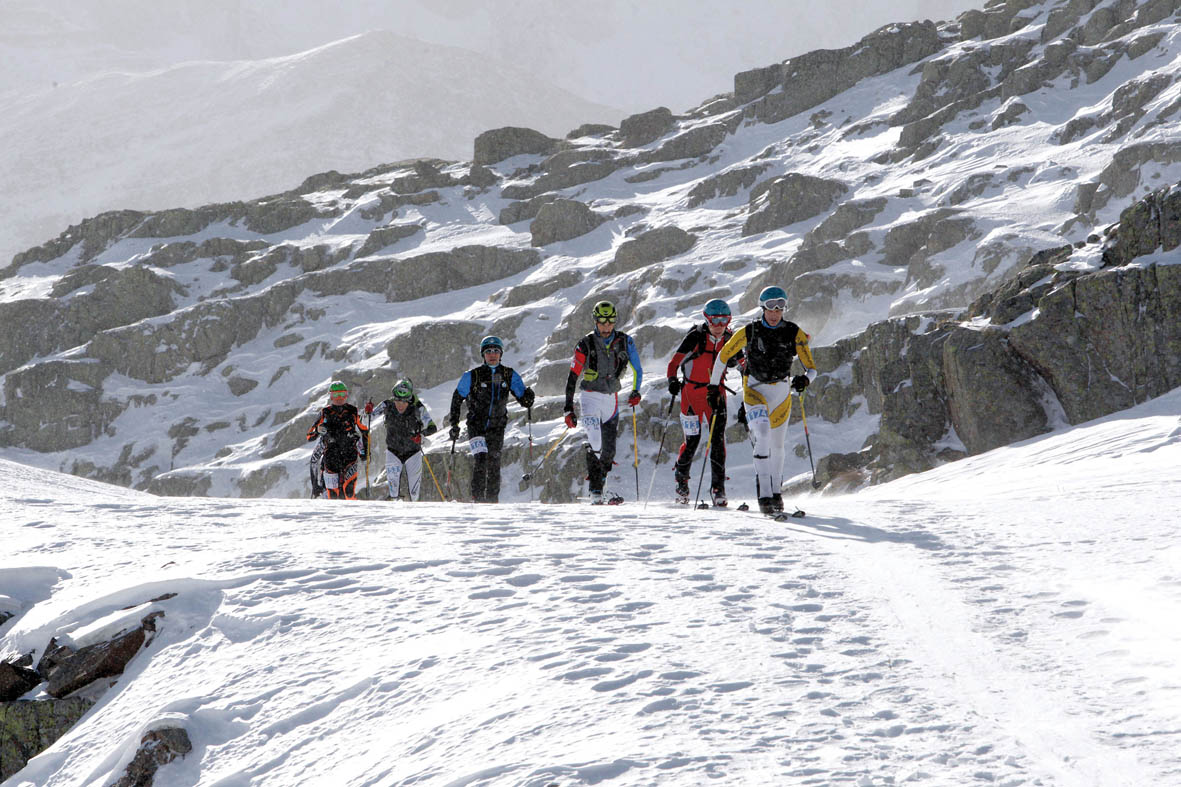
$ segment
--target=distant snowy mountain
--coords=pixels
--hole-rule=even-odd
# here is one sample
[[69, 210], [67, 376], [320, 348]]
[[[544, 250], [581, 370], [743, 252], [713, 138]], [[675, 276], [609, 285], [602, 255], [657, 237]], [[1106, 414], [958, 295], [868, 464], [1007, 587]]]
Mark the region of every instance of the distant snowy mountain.
[[326, 169], [359, 170], [378, 163], [423, 156], [470, 158], [472, 138], [487, 128], [511, 124], [531, 125], [557, 135], [588, 121], [617, 122], [623, 112], [584, 100], [546, 81], [543, 75], [466, 50], [429, 44], [387, 32], [371, 32], [294, 54], [258, 60], [196, 61], [154, 68], [144, 55], [115, 60], [136, 68], [106, 70], [49, 87], [7, 96], [0, 131], [6, 142], [0, 158], [0, 213], [7, 217], [0, 233], [0, 258], [7, 262], [17, 251], [85, 216], [116, 207], [198, 206], [209, 202], [263, 194], [289, 187], [310, 173]]
[[[759, 288], [772, 281], [789, 289], [791, 316], [813, 334], [822, 374], [808, 400], [819, 479], [833, 486], [879, 481], [1138, 404], [1179, 384], [1176, 302], [1181, 166], [1178, 2], [1075, 1], [995, 4], [948, 23], [891, 25], [842, 50], [823, 50], [736, 75], [733, 91], [678, 116], [663, 108], [555, 138], [512, 124], [477, 136], [471, 162], [406, 161], [353, 174], [323, 173], [270, 198], [183, 210], [108, 212], [18, 256], [0, 281], [1, 445], [18, 460], [168, 494], [306, 495], [306, 428], [331, 379], [345, 379], [360, 397], [383, 398], [399, 375], [412, 376], [440, 419], [458, 376], [476, 362], [474, 344], [487, 332], [506, 338], [507, 358], [542, 395], [532, 426], [517, 420], [509, 434], [505, 478], [520, 478], [533, 440], [548, 445], [562, 434], [560, 392], [574, 341], [590, 328], [588, 305], [605, 296], [617, 301], [646, 368], [638, 441], [645, 477], [666, 495], [672, 474], [654, 462], [664, 426], [663, 374], [669, 354], [709, 297], [727, 297], [747, 319]], [[505, 499], [568, 500], [579, 491], [578, 441], [566, 440], [534, 490], [506, 480]], [[729, 427], [735, 456], [749, 450], [739, 426]], [[259, 86], [266, 79], [247, 70], [225, 76]], [[810, 472], [802, 445], [791, 472]], [[435, 444], [430, 456], [451, 464], [446, 445]], [[334, 47], [290, 60], [336, 56]], [[626, 465], [612, 483], [632, 483]]]

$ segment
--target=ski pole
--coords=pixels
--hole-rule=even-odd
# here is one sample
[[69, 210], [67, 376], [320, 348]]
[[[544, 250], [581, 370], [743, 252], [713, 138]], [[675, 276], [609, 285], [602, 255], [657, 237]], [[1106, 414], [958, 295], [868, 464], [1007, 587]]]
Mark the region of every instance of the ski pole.
[[440, 502], [446, 502], [446, 498], [432, 469], [428, 459], [426, 453], [420, 449], [420, 453], [422, 454], [423, 461], [435, 485], [440, 497]]
[[447, 467], [446, 484], [447, 492], [453, 499], [457, 499], [453, 492], [452, 481], [452, 469], [454, 461], [455, 448], [456, 438], [452, 438], [450, 452]]
[[711, 416], [709, 434], [705, 447], [703, 464], [701, 472], [699, 476], [699, 484], [697, 490], [696, 496], [698, 500], [697, 508], [708, 508], [709, 506], [703, 503], [700, 498], [700, 493], [704, 476], [705, 467], [711, 460], [710, 456], [717, 411], [715, 410]]
[[811, 485], [813, 489], [819, 489], [822, 485], [820, 481], [816, 478], [816, 470], [814, 465], [812, 452], [804, 405], [804, 398], [802, 390], [797, 394], [800, 402], [802, 419], [809, 459], [812, 471], [812, 478]]
[[[533, 439], [531, 425], [531, 405], [527, 410], [528, 447], [529, 466], [533, 466]], [[530, 496], [531, 503], [534, 502], [534, 493], [532, 484], [529, 484]]]
[[552, 453], [570, 431], [570, 427], [568, 425], [565, 429], [554, 442], [541, 459], [536, 466], [522, 476], [522, 480], [527, 482], [531, 480], [533, 476], [541, 468]]
[[635, 406], [632, 406], [633, 436], [634, 461], [633, 466], [635, 472], [636, 500], [638, 501], [640, 496], [638, 466], [639, 468], [638, 449], [638, 441], [636, 421], [637, 417]]
[[665, 426], [662, 434], [662, 438], [653, 465], [654, 467], [647, 496], [644, 505], [645, 508], [651, 496], [656, 475], [656, 471], [655, 467], [658, 465], [669, 426], [671, 423], [671, 415], [678, 396], [674, 396], [670, 399], [670, 403], [666, 418]]
[[[364, 440], [366, 444], [366, 456], [365, 460], [366, 472], [366, 497], [372, 500], [372, 494], [370, 484], [370, 476], [369, 472], [370, 462], [370, 452], [369, 436], [371, 432], [371, 425], [372, 413], [367, 411], [367, 431]], [[368, 404], [372, 404], [370, 400]]]

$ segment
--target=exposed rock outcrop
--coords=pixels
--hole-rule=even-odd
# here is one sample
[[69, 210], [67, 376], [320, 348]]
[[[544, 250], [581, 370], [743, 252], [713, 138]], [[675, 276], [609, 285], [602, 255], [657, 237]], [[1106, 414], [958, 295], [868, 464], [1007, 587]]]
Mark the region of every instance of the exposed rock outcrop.
[[604, 267], [604, 273], [611, 275], [630, 272], [652, 264], [666, 260], [689, 251], [695, 244], [697, 239], [695, 235], [675, 226], [668, 226], [649, 230], [621, 244], [616, 251], [613, 262]]
[[531, 129], [519, 127], [504, 127], [481, 133], [474, 141], [473, 165], [486, 165], [495, 164], [514, 156], [525, 154], [547, 155], [555, 151], [563, 143]]
[[46, 749], [69, 730], [95, 704], [90, 700], [79, 696], [62, 700], [37, 700], [17, 702], [0, 702], [0, 781], [6, 780], [18, 772], [35, 756]]
[[536, 247], [545, 246], [555, 242], [569, 240], [587, 234], [607, 220], [583, 203], [567, 199], [557, 199], [541, 206], [536, 217], [530, 226], [532, 245]]
[[752, 190], [749, 200], [750, 215], [742, 229], [742, 235], [747, 236], [791, 225], [819, 215], [832, 207], [837, 198], [848, 192], [848, 186], [839, 182], [797, 173], [788, 174], [760, 184]]
[[764, 123], [775, 123], [823, 103], [867, 77], [883, 74], [934, 54], [943, 46], [934, 22], [925, 22], [888, 25], [863, 38], [857, 44], [837, 50], [815, 50], [780, 64], [735, 75], [735, 97], [743, 103], [750, 102], [743, 113]]
[[192, 743], [186, 730], [182, 727], [170, 726], [163, 726], [146, 733], [142, 738], [135, 755], [120, 778], [111, 787], [152, 787], [158, 769], [192, 752]]
[[1181, 244], [1181, 217], [1175, 204], [1179, 187], [1162, 189], [1124, 211], [1120, 225], [1111, 229], [1102, 261], [1109, 266], [1093, 272], [1066, 265], [1076, 249], [1070, 244], [1038, 252], [1012, 280], [978, 298], [966, 312], [917, 315], [874, 324], [865, 332], [816, 353], [823, 372], [814, 390], [825, 418], [843, 419], [857, 397], [863, 397], [869, 413], [880, 415], [880, 426], [864, 452], [822, 460], [817, 469], [822, 482], [884, 481], [964, 455], [954, 446], [957, 437], [965, 453], [974, 454], [1044, 433], [1057, 418], [1075, 424], [1126, 409], [1181, 385], [1181, 265], [1131, 262]]

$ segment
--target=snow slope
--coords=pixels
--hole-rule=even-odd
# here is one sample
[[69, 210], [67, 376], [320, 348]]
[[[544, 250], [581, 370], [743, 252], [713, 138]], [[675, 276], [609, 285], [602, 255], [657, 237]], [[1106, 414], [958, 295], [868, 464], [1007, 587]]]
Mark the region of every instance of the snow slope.
[[[1175, 541], [1181, 508], [1181, 390], [1131, 410], [848, 496], [804, 499], [809, 516], [784, 525], [750, 514], [625, 505], [619, 508], [163, 499], [4, 462], [0, 603], [19, 615], [0, 628], [0, 655], [41, 649], [51, 635], [84, 641], [115, 620], [163, 610], [159, 636], [75, 728], [4, 786], [106, 784], [125, 767], [145, 730], [165, 719], [188, 729], [195, 751], [159, 773], [160, 785], [473, 785], [832, 784], [1181, 785], [1181, 685], [1176, 664], [1181, 641], [1181, 549]], [[166, 590], [177, 597], [147, 604]]]

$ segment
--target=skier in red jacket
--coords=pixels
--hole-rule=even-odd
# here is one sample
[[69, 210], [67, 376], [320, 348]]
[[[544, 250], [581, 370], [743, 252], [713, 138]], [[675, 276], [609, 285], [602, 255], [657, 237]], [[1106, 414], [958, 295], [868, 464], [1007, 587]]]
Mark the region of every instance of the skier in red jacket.
[[[711, 497], [713, 505], [723, 507], [727, 505], [725, 486], [725, 439], [726, 413], [724, 406], [716, 412], [710, 406], [706, 395], [712, 369], [718, 353], [733, 334], [728, 328], [731, 318], [731, 309], [723, 299], [712, 299], [706, 303], [703, 312], [706, 321], [695, 326], [687, 333], [672, 357], [667, 367], [668, 389], [672, 396], [681, 395], [681, 422], [684, 438], [674, 468], [677, 502], [688, 503], [690, 468], [703, 432], [709, 434], [712, 422], [713, 432], [709, 449], [711, 469]], [[740, 352], [725, 365], [735, 367], [743, 360]], [[678, 372], [683, 373], [683, 382], [678, 377]]]

